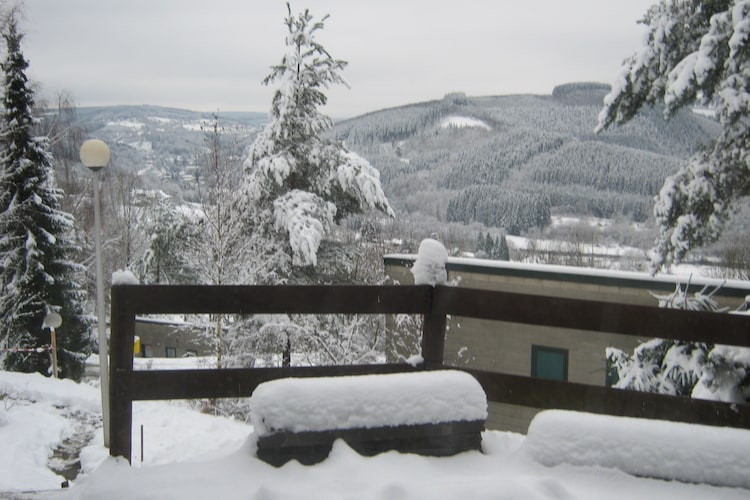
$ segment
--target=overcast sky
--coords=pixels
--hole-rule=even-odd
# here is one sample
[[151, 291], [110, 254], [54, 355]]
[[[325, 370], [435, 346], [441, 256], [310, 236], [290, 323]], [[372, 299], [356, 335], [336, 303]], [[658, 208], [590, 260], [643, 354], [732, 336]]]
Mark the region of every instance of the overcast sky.
[[[330, 88], [327, 113], [335, 117], [347, 117], [388, 107], [438, 98], [449, 92], [460, 91], [473, 96], [524, 93], [549, 94], [556, 84], [574, 81], [612, 82], [623, 59], [631, 55], [642, 39], [645, 29], [636, 23], [655, 0], [367, 0], [308, 0], [292, 2], [293, 12], [307, 7], [316, 17], [331, 14], [318, 39], [334, 57], [350, 61], [344, 75], [352, 88]], [[63, 89], [70, 92], [79, 106], [130, 104], [149, 104], [205, 111], [269, 111], [273, 89], [260, 84], [272, 65], [279, 62], [284, 51], [286, 3], [276, 0], [25, 0], [25, 17], [22, 27], [27, 34], [22, 49], [30, 63], [29, 76], [42, 85], [42, 94], [48, 98]]]

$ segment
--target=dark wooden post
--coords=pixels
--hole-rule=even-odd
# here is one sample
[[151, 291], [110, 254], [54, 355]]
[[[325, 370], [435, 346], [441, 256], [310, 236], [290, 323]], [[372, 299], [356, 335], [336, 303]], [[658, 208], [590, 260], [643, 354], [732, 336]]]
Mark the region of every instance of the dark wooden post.
[[110, 358], [110, 456], [124, 456], [130, 464], [131, 459], [132, 445], [131, 429], [132, 425], [132, 394], [130, 388], [130, 381], [133, 368], [133, 363], [135, 328], [135, 314], [130, 306], [129, 293], [129, 285], [118, 285], [111, 288], [111, 319]]
[[422, 338], [422, 355], [425, 366], [434, 365], [442, 365], [444, 358], [444, 352], [446, 321], [446, 315], [443, 313], [436, 312], [436, 295], [440, 293], [441, 286], [429, 287], [428, 309], [424, 315]]

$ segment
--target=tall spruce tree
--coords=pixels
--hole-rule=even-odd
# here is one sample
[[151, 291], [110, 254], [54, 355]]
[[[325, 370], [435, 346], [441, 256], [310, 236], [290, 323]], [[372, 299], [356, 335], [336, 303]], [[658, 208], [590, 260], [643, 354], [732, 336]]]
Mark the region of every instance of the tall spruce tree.
[[280, 64], [273, 66], [271, 74], [264, 80], [264, 85], [279, 81], [279, 87], [274, 94], [269, 123], [255, 141], [245, 165], [246, 177], [245, 189], [251, 205], [256, 208], [257, 228], [284, 248], [288, 257], [286, 264], [297, 266], [316, 266], [318, 250], [322, 241], [334, 224], [348, 215], [371, 209], [378, 209], [390, 215], [394, 214], [380, 185], [379, 172], [360, 156], [347, 150], [342, 144], [324, 139], [321, 134], [332, 126], [332, 121], [318, 109], [328, 101], [323, 89], [335, 84], [346, 84], [340, 73], [347, 63], [332, 57], [316, 39], [317, 32], [323, 28], [327, 16], [317, 23], [307, 10], [295, 16], [287, 3], [289, 13], [285, 21], [288, 31], [286, 42], [287, 50]]
[[[307, 10], [294, 16], [288, 3], [286, 53], [264, 81], [266, 85], [277, 81], [278, 88], [274, 93], [269, 122], [253, 144], [245, 165], [243, 189], [247, 238], [254, 240], [248, 247], [255, 249], [248, 261], [261, 263], [252, 274], [244, 277], [245, 282], [272, 284], [290, 283], [295, 284], [332, 283], [335, 268], [346, 268], [352, 252], [329, 239], [336, 224], [348, 215], [375, 209], [393, 217], [393, 212], [380, 184], [379, 173], [367, 160], [348, 150], [340, 143], [325, 139], [322, 135], [333, 122], [319, 110], [328, 102], [324, 90], [334, 84], [346, 84], [341, 74], [347, 62], [333, 58], [315, 38], [328, 16], [317, 22]], [[308, 317], [254, 318], [254, 325], [246, 326], [231, 342], [234, 357], [250, 350], [281, 354], [283, 365], [290, 365], [292, 351], [305, 354], [308, 363], [326, 362], [341, 363], [370, 361], [382, 336], [377, 327], [373, 329], [360, 325], [361, 318]]]
[[4, 20], [2, 34], [7, 46], [7, 56], [0, 66], [2, 73], [3, 108], [0, 118], [0, 162], [2, 169], [0, 176], [0, 283], [2, 290], [0, 301], [0, 334], [5, 351], [3, 364], [6, 369], [50, 374], [51, 355], [45, 347], [50, 344], [50, 332], [42, 329], [43, 319], [48, 313], [55, 312], [61, 315], [63, 323], [57, 330], [59, 369], [61, 376], [77, 379], [82, 375], [85, 357], [91, 352], [88, 330], [90, 322], [83, 311], [84, 294], [76, 281], [76, 275], [84, 269], [72, 261], [78, 249], [72, 244], [73, 217], [60, 210], [61, 191], [54, 184], [47, 137], [34, 137], [33, 131], [35, 120], [31, 115], [34, 97], [25, 73], [28, 64], [21, 51], [22, 34], [18, 30], [17, 14], [13, 10]]

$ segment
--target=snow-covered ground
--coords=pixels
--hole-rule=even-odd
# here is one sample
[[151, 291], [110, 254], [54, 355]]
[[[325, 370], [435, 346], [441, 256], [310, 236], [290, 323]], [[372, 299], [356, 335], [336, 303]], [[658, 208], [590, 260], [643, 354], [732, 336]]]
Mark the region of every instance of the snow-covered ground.
[[[99, 416], [97, 384], [80, 384], [33, 375], [0, 372], [0, 393], [4, 394], [0, 408], [0, 498], [79, 499], [270, 499], [361, 499], [498, 499], [545, 499], [750, 498], [749, 490], [644, 478], [596, 465], [575, 465], [553, 458], [566, 433], [538, 432], [537, 437], [494, 431], [483, 433], [483, 453], [468, 452], [449, 458], [436, 458], [390, 452], [368, 458], [359, 456], [342, 442], [337, 442], [328, 459], [313, 467], [291, 462], [277, 470], [254, 457], [255, 439], [251, 425], [225, 418], [209, 416], [189, 408], [185, 402], [151, 402], [134, 404], [134, 465], [108, 457], [102, 444], [101, 429], [82, 415]], [[82, 454], [84, 472], [69, 489], [59, 489], [63, 478], [51, 472], [47, 466], [52, 451], [64, 439], [80, 432], [92, 435]], [[675, 441], [667, 452], [671, 464], [690, 463], [693, 468], [704, 458], [692, 448]], [[630, 463], [641, 459], [638, 452], [625, 449], [622, 454]], [[545, 460], [560, 464], [550, 468], [535, 460], [541, 448]], [[609, 445], [604, 438], [591, 446], [606, 451]], [[635, 435], [620, 438], [618, 447], [638, 439]], [[597, 434], [606, 436], [608, 424], [605, 418]], [[143, 456], [140, 450], [140, 426], [144, 429]], [[544, 440], [557, 440], [556, 445], [546, 448]], [[747, 470], [748, 463], [735, 466]], [[541, 428], [550, 430], [549, 422]]]

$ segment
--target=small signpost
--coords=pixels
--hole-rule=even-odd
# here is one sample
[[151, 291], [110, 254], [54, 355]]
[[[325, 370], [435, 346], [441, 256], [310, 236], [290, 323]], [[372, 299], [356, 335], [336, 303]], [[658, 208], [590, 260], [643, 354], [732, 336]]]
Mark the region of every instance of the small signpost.
[[58, 313], [51, 312], [44, 317], [42, 328], [50, 328], [51, 340], [52, 364], [53, 377], [58, 378], [57, 359], [56, 334], [55, 329], [62, 325], [62, 317]]

